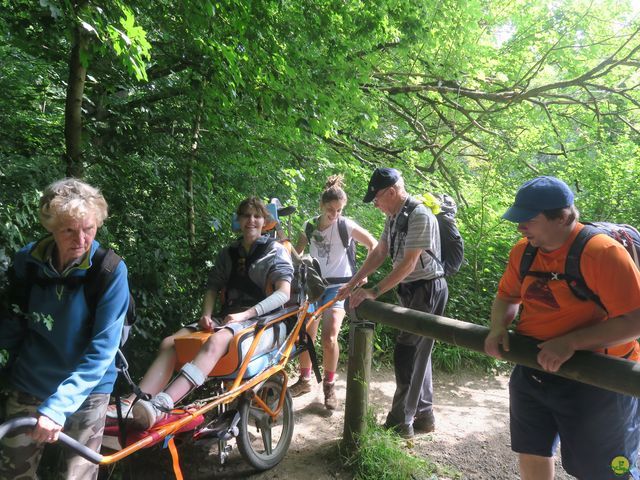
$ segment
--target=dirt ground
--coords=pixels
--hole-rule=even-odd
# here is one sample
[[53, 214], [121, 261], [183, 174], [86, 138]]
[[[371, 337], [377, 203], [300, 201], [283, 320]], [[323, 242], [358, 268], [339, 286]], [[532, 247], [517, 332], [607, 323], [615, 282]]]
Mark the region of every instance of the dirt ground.
[[[518, 478], [516, 454], [511, 452], [508, 425], [508, 377], [465, 372], [453, 374], [434, 372], [436, 431], [431, 434], [417, 436], [412, 440], [403, 442], [404, 447], [413, 455], [425, 458], [438, 466], [438, 474], [429, 480], [468, 479], [481, 479], [510, 480]], [[225, 465], [220, 467], [217, 460], [217, 448], [216, 444], [184, 445], [180, 450], [182, 468], [185, 480], [200, 479], [231, 479], [248, 478], [258, 480], [312, 479], [319, 480], [352, 478], [351, 474], [341, 468], [336, 458], [336, 444], [342, 438], [344, 413], [343, 406], [346, 384], [344, 372], [337, 380], [337, 392], [341, 407], [332, 414], [324, 408], [321, 387], [304, 396], [294, 399], [295, 420], [294, 437], [285, 459], [276, 467], [263, 473], [256, 473], [244, 462], [235, 445]], [[112, 478], [152, 479], [173, 478], [169, 452], [156, 447], [132, 456], [113, 474]], [[379, 422], [383, 421], [394, 391], [393, 372], [389, 370], [373, 371], [370, 389], [370, 403], [376, 412]], [[556, 480], [571, 479], [556, 460]]]

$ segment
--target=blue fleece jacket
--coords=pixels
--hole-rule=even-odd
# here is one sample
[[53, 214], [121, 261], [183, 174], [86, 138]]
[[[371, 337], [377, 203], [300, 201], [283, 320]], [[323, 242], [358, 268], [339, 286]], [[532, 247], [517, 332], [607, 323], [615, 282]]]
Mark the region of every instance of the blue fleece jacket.
[[[0, 322], [0, 342], [5, 349], [17, 348], [17, 357], [11, 371], [10, 381], [16, 390], [25, 392], [43, 400], [37, 411], [63, 426], [68, 417], [78, 410], [90, 393], [111, 393], [116, 377], [115, 360], [129, 299], [129, 291], [126, 264], [120, 262], [107, 289], [97, 305], [95, 322], [91, 322], [83, 285], [73, 288], [62, 284], [32, 285], [28, 311], [50, 316], [54, 323], [50, 331], [43, 322], [30, 316], [24, 332], [24, 323], [17, 320]], [[51, 267], [49, 260], [53, 238], [49, 237], [39, 242], [34, 249], [31, 243], [19, 251], [14, 258], [14, 266], [17, 278], [25, 279], [27, 263], [35, 263], [38, 268], [38, 275], [51, 277], [72, 276], [85, 276], [90, 265], [90, 261], [99, 245], [97, 241], [93, 242], [89, 255], [79, 264], [60, 274]]]

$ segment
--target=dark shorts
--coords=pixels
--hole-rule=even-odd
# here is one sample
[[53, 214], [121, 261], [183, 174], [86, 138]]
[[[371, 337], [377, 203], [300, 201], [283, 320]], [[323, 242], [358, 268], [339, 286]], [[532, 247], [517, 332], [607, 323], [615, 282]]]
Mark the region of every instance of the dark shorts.
[[638, 449], [640, 444], [640, 414], [637, 398], [613, 392], [522, 366], [516, 366], [510, 379], [510, 421], [512, 448], [515, 452], [548, 457], [552, 457], [560, 439], [561, 445], [562, 464], [566, 471], [581, 480], [640, 479], [640, 472], [637, 466]]

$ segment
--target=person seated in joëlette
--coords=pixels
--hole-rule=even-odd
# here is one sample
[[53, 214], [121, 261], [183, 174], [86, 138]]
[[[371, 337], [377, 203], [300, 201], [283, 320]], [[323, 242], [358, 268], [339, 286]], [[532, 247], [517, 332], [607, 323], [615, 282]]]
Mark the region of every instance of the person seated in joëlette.
[[[237, 214], [242, 237], [220, 251], [210, 274], [199, 321], [188, 325], [162, 341], [159, 353], [140, 383], [140, 389], [152, 396], [151, 400], [140, 400], [134, 404], [126, 419], [137, 428], [147, 429], [168, 416], [175, 404], [196, 388], [203, 384], [214, 367], [227, 351], [235, 334], [256, 323], [257, 318], [282, 306], [289, 300], [293, 270], [290, 254], [284, 246], [271, 237], [261, 234], [265, 223], [270, 221], [270, 216], [263, 202], [255, 197], [249, 197], [240, 203]], [[199, 330], [214, 331], [192, 361], [184, 365], [170, 383], [176, 363], [175, 338]], [[225, 292], [220, 314], [214, 318], [213, 313], [221, 291]], [[123, 400], [123, 411], [127, 411], [134, 396]]]

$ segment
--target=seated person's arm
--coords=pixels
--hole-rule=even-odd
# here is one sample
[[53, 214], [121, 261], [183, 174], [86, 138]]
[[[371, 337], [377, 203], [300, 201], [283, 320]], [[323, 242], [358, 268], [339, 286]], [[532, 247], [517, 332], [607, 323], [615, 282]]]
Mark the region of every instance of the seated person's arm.
[[212, 312], [214, 311], [218, 294], [218, 290], [208, 289], [205, 294], [203, 302], [202, 313], [201, 317], [199, 320], [199, 327], [206, 331], [210, 331], [213, 327], [214, 322], [212, 319]]
[[224, 323], [240, 322], [259, 316], [263, 315], [285, 304], [290, 299], [290, 282], [286, 280], [278, 280], [275, 285], [276, 288], [274, 292], [266, 298], [254, 306], [243, 312], [227, 315], [224, 320]]

